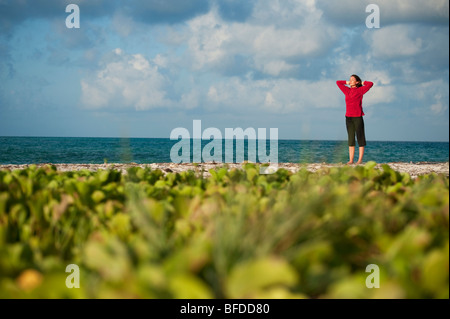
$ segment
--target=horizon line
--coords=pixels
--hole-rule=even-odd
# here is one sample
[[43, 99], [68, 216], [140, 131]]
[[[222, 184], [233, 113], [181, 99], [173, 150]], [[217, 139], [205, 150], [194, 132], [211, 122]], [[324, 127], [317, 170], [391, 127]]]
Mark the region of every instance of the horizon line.
[[[23, 136], [17, 135], [0, 135], [0, 138], [16, 137], [21, 138], [108, 138], [131, 139], [166, 139], [170, 140], [170, 137], [141, 137], [107, 136], [39, 136], [21, 135]], [[418, 142], [422, 143], [426, 142], [435, 143], [449, 143], [449, 140], [443, 140], [439, 141], [435, 140], [370, 140], [373, 142]], [[278, 138], [278, 140], [301, 141], [334, 141], [338, 142], [341, 141], [346, 142], [346, 139], [306, 139], [284, 138]], [[243, 140], [248, 140], [248, 138], [244, 138]], [[201, 139], [206, 141], [210, 139]], [[176, 141], [179, 139], [175, 139], [172, 141]], [[271, 140], [270, 138], [265, 140]], [[192, 137], [188, 139], [193, 139]]]

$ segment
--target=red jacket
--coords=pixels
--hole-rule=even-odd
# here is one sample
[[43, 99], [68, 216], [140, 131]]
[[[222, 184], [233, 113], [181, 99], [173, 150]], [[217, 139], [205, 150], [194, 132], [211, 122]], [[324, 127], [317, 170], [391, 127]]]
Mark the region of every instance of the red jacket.
[[345, 116], [350, 117], [360, 117], [365, 115], [362, 108], [362, 103], [363, 95], [373, 86], [373, 82], [365, 81], [363, 86], [356, 88], [351, 88], [346, 86], [346, 81], [336, 81], [336, 83], [341, 90], [345, 94], [346, 108], [346, 112]]

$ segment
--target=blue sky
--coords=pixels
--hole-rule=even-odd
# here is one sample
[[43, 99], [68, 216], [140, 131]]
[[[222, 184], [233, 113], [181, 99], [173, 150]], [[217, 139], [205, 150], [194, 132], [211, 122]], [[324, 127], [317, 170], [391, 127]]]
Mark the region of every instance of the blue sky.
[[[183, 127], [192, 132], [193, 120], [202, 120], [202, 128], [215, 127], [224, 132], [226, 128], [277, 128], [280, 139], [346, 140], [344, 95], [335, 84], [336, 79], [346, 80], [354, 73], [375, 84], [363, 99], [367, 140], [418, 141], [449, 141], [449, 0], [383, 0], [379, 1], [283, 0], [149, 0], [145, 1], [91, 0], [0, 0], [0, 136], [81, 136], [104, 137], [156, 137], [169, 138], [173, 129]], [[65, 8], [70, 2], [80, 7], [80, 29], [67, 29]], [[368, 14], [365, 9], [368, 4], [377, 4], [380, 9], [380, 29], [368, 29], [365, 23]]]

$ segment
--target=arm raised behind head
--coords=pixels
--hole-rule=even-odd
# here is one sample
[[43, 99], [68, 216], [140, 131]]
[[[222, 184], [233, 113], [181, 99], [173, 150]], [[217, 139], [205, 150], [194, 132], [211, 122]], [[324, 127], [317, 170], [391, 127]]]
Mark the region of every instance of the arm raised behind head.
[[369, 92], [370, 88], [375, 84], [373, 82], [369, 81], [363, 81], [362, 84], [363, 86], [360, 88], [363, 90], [363, 94], [365, 94], [368, 90]]
[[349, 81], [339, 80], [337, 81], [336, 82], [336, 83], [340, 90], [345, 94], [346, 94], [346, 92], [350, 89], [344, 85], [349, 85]]

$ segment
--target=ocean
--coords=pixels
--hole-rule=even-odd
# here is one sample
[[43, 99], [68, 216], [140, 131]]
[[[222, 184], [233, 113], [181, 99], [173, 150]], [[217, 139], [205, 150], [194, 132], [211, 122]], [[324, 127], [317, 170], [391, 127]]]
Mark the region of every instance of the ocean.
[[[0, 164], [80, 163], [85, 164], [121, 163], [136, 163], [140, 164], [153, 163], [171, 163], [171, 150], [178, 141], [167, 138], [105, 138], [83, 137], [0, 137]], [[399, 162], [449, 162], [449, 142], [429, 142], [367, 141], [363, 162], [374, 161], [378, 163]], [[346, 163], [348, 159], [348, 147], [345, 141], [307, 140], [278, 140], [278, 146], [277, 163]], [[256, 149], [245, 140], [244, 145], [244, 160], [248, 160], [248, 154], [258, 154], [258, 143], [256, 143]], [[266, 141], [266, 155], [274, 161], [276, 150]], [[230, 152], [230, 148], [225, 149], [225, 141], [215, 141], [215, 143], [222, 144], [222, 162], [228, 162], [225, 157], [226, 151]], [[189, 162], [193, 162], [193, 141], [191, 140], [189, 154], [186, 149], [182, 150], [189, 156]], [[232, 151], [233, 162], [236, 162], [236, 140], [233, 141], [235, 145]], [[201, 145], [202, 150], [211, 141], [203, 139]], [[355, 162], [358, 158], [358, 147], [356, 147]], [[257, 155], [256, 162], [264, 162]], [[177, 155], [182, 155], [181, 150]]]

